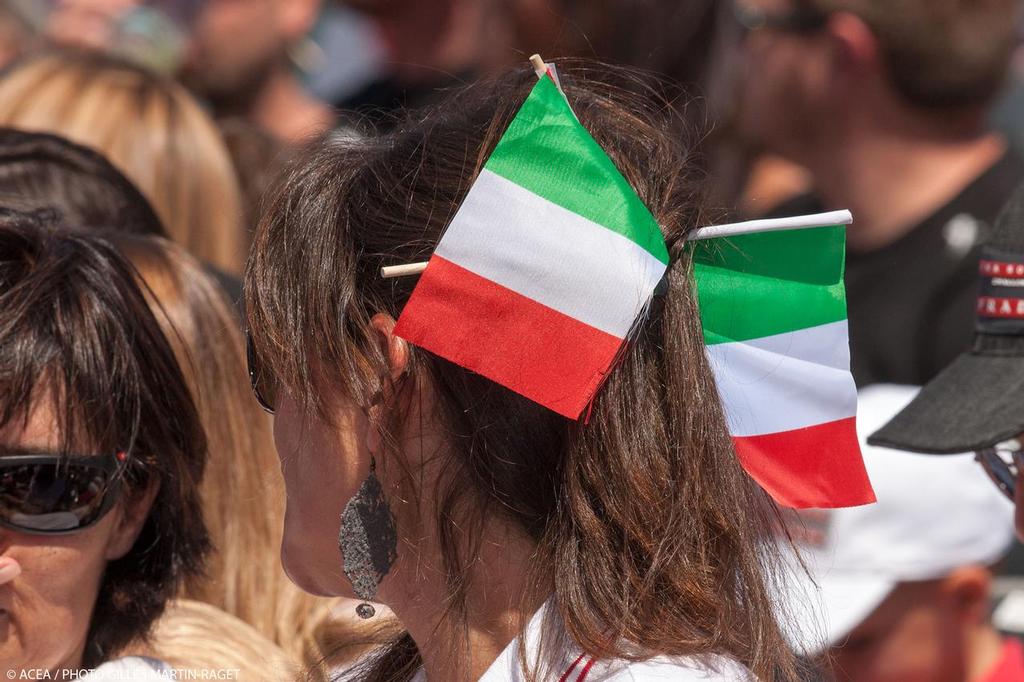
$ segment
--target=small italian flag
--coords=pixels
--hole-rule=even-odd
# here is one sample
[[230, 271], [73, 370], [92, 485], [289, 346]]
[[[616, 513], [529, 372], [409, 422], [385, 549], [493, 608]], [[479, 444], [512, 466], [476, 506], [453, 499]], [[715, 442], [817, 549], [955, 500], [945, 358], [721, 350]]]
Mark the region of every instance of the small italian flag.
[[781, 505], [794, 508], [858, 506], [876, 501], [862, 459], [855, 427], [857, 393], [849, 367], [848, 331], [844, 283], [845, 226], [852, 219], [846, 211], [798, 218], [755, 222], [701, 229], [692, 245], [700, 311], [707, 351], [737, 453], [746, 471]]
[[410, 342], [484, 376], [571, 419], [578, 419], [602, 384], [628, 334], [667, 268], [668, 254], [658, 224], [607, 155], [576, 118], [550, 75], [540, 79], [500, 140], [444, 234], [399, 319], [394, 333]]

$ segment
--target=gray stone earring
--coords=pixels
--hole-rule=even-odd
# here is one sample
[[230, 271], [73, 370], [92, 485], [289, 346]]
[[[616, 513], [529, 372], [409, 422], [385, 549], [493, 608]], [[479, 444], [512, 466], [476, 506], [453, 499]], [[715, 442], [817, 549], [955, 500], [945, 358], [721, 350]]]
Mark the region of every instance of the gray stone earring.
[[[343, 560], [343, 570], [357, 597], [369, 601], [375, 597], [379, 584], [390, 570], [397, 557], [397, 533], [394, 517], [386, 501], [382, 485], [375, 474], [375, 460], [371, 457], [370, 472], [355, 495], [346, 505], [341, 516], [339, 544]], [[373, 606], [364, 602], [357, 607], [356, 612], [360, 618], [367, 619], [376, 615]]]

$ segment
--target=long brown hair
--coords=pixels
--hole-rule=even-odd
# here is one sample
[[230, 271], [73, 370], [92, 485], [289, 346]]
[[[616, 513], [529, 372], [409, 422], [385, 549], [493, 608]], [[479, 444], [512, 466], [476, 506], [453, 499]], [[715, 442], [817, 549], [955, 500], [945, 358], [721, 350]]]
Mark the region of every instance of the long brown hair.
[[29, 56], [11, 67], [0, 79], [0, 124], [32, 131], [55, 133], [100, 151], [140, 189], [153, 206], [170, 237], [199, 258], [229, 272], [239, 272], [244, 261], [241, 193], [229, 154], [214, 122], [181, 85], [133, 64], [101, 54], [52, 51]]
[[[411, 381], [400, 382], [408, 401], [429, 377], [450, 439], [445, 482], [423, 495], [436, 500], [437, 524], [450, 596], [449, 622], [465, 622], [467, 585], [474, 580], [475, 541], [460, 540], [459, 530], [496, 514], [515, 521], [536, 543], [532, 600], [554, 593], [557, 614], [570, 638], [592, 656], [641, 659], [660, 654], [695, 656], [719, 654], [735, 658], [764, 679], [789, 679], [795, 667], [773, 614], [770, 594], [773, 571], [772, 506], [764, 493], [742, 472], [732, 448], [705, 353], [685, 237], [704, 222], [703, 181], [671, 118], [673, 109], [646, 95], [637, 76], [607, 67], [559, 62], [566, 95], [580, 120], [605, 149], [662, 226], [671, 257], [667, 296], [657, 296], [583, 423], [567, 420], [473, 373], [419, 349], [411, 349]], [[388, 374], [388, 363], [371, 330], [370, 317], [382, 311], [397, 319], [416, 284], [413, 278], [382, 280], [380, 266], [427, 260], [478, 172], [536, 80], [531, 69], [522, 68], [457, 93], [436, 109], [409, 118], [388, 136], [362, 141], [329, 141], [316, 148], [288, 176], [257, 233], [246, 279], [248, 315], [258, 359], [309, 409], [322, 412], [332, 391], [340, 391], [366, 408]], [[369, 680], [407, 680], [419, 664], [415, 644], [405, 635], [376, 663]], [[321, 367], [332, 367], [330, 383], [318, 378]]]
[[83, 665], [90, 668], [110, 658], [133, 639], [142, 638], [184, 582], [200, 574], [209, 543], [197, 495], [206, 455], [206, 441], [189, 391], [171, 350], [136, 283], [131, 267], [110, 243], [98, 236], [64, 233], [44, 221], [0, 209], [0, 427], [26, 419], [34, 402], [51, 397], [64, 452], [128, 453], [126, 479], [130, 493], [158, 480], [160, 488], [139, 536], [128, 554], [107, 564], [88, 631]]
[[194, 397], [210, 448], [206, 474], [199, 492], [214, 548], [205, 575], [192, 577], [185, 585], [181, 596], [211, 604], [244, 621], [293, 656], [296, 661], [318, 662], [322, 655], [317, 639], [330, 624], [331, 600], [316, 598], [302, 592], [287, 579], [275, 549], [280, 547], [284, 513], [284, 488], [268, 418], [252, 397], [246, 372], [244, 344], [237, 314], [214, 279], [183, 248], [160, 238], [117, 234], [111, 238], [134, 265], [144, 283], [148, 301], [172, 347]]

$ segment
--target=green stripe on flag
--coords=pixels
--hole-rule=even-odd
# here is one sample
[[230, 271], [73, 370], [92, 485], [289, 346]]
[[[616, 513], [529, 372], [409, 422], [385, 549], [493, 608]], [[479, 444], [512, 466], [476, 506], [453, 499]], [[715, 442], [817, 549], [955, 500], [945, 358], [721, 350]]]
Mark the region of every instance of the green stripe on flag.
[[668, 256], [661, 231], [652, 215], [600, 146], [577, 120], [563, 96], [548, 76], [539, 80], [486, 163], [485, 168], [546, 199], [632, 240], [662, 262], [668, 264]]
[[781, 231], [705, 240], [691, 243], [705, 343], [709, 345], [754, 339], [840, 321], [847, 318], [843, 277], [845, 257], [845, 228], [841, 226]]

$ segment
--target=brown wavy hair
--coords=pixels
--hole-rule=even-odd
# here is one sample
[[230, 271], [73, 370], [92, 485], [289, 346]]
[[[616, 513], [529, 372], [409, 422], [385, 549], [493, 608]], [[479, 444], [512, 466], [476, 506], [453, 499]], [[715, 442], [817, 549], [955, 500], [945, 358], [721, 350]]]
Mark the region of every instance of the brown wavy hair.
[[209, 544], [197, 494], [206, 456], [206, 442], [193, 401], [173, 353], [136, 284], [133, 269], [109, 242], [99, 236], [65, 233], [41, 217], [0, 210], [0, 427], [27, 418], [34, 401], [51, 395], [63, 452], [129, 453], [129, 464], [125, 474], [127, 494], [143, 489], [155, 479], [160, 487], [143, 527], [130, 552], [106, 566], [88, 630], [83, 667], [94, 667], [116, 654], [131, 641], [144, 636], [185, 581], [200, 574]]
[[[496, 515], [512, 520], [537, 543], [527, 604], [553, 594], [556, 614], [569, 637], [593, 657], [643, 659], [660, 654], [690, 656], [723, 655], [742, 662], [763, 679], [791, 679], [795, 666], [773, 613], [771, 591], [774, 573], [773, 509], [765, 494], [742, 472], [732, 447], [704, 347], [685, 235], [708, 220], [703, 207], [704, 183], [689, 149], [679, 138], [674, 109], [637, 75], [601, 65], [562, 61], [558, 66], [569, 103], [661, 224], [671, 255], [667, 294], [656, 297], [594, 403], [587, 422], [570, 421], [482, 377], [415, 347], [411, 351], [409, 377], [393, 388], [408, 401], [426, 380], [432, 384], [450, 443], [440, 488], [418, 492], [436, 501], [438, 537], [449, 591], [448, 626], [465, 623], [467, 584], [482, 577], [472, 573], [477, 543], [461, 533]], [[328, 141], [311, 150], [287, 177], [258, 230], [246, 277], [248, 316], [258, 360], [309, 410], [325, 415], [330, 393], [338, 390], [367, 409], [388, 375], [388, 363], [369, 322], [380, 311], [398, 318], [416, 283], [415, 278], [381, 279], [380, 266], [427, 261], [487, 157], [537, 80], [531, 69], [523, 67], [459, 91], [435, 109], [411, 116], [386, 137]], [[415, 643], [404, 634], [359, 674], [370, 680], [408, 680], [420, 664]], [[378, 465], [393, 466], [402, 453], [389, 451]], [[332, 367], [330, 384], [319, 378], [319, 367]], [[537, 679], [551, 679], [545, 670], [533, 670]]]

